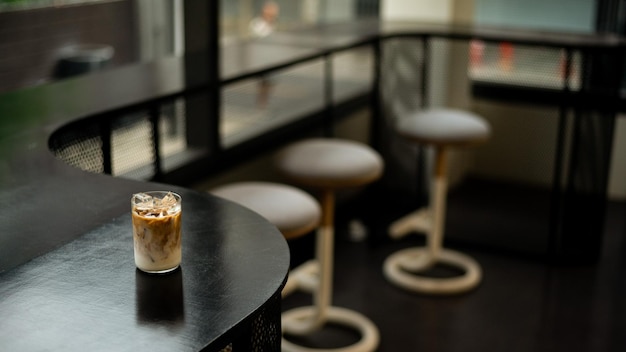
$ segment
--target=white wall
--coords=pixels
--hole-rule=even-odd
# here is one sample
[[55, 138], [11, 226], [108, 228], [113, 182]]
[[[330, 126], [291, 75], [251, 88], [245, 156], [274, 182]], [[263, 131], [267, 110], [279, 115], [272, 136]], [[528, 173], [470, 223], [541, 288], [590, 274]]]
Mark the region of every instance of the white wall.
[[454, 0], [381, 0], [381, 17], [385, 19], [396, 20], [416, 20], [432, 22], [450, 22]]

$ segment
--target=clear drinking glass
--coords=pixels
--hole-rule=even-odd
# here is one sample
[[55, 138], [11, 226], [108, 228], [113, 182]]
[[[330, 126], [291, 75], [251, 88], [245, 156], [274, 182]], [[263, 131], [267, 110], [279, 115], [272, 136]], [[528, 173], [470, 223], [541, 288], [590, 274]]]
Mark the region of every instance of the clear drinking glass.
[[149, 191], [135, 194], [131, 198], [134, 251], [135, 265], [141, 270], [148, 273], [166, 273], [177, 269], [181, 262], [181, 226], [182, 200], [179, 194], [167, 191]]

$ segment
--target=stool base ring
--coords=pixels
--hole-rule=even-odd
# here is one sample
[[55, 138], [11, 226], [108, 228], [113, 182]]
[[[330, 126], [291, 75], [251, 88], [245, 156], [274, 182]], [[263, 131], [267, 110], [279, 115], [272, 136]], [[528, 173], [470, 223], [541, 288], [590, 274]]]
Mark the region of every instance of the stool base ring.
[[384, 267], [384, 274], [387, 279], [393, 283], [405, 289], [419, 293], [434, 294], [452, 294], [461, 293], [472, 289], [478, 285], [481, 279], [482, 273], [480, 266], [475, 260], [468, 256], [452, 250], [442, 249], [439, 256], [434, 261], [464, 270], [464, 274], [455, 277], [447, 278], [437, 278], [421, 276], [419, 274], [408, 272], [417, 265], [413, 263], [422, 262], [419, 257], [425, 257], [429, 259], [430, 255], [427, 248], [418, 247], [416, 248], [409, 248], [401, 250], [391, 255], [385, 260]]
[[[378, 347], [379, 341], [379, 332], [376, 326], [367, 318], [361, 314], [348, 309], [337, 307], [329, 307], [327, 311], [326, 321], [351, 328], [361, 333], [361, 339], [354, 344], [343, 347], [327, 349], [310, 348], [294, 344], [282, 337], [282, 351], [307, 352], [319, 351], [338, 352], [369, 352], [373, 351]], [[290, 322], [295, 322], [299, 320], [313, 319], [316, 313], [317, 309], [314, 305], [292, 309], [282, 314], [282, 327], [283, 333], [288, 333]]]

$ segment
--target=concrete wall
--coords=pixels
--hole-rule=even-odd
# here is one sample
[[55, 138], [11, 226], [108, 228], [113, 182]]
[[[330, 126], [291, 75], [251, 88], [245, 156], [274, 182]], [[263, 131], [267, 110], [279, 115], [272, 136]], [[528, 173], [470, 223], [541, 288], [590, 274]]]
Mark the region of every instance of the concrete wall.
[[130, 1], [110, 1], [83, 5], [52, 7], [28, 10], [0, 12], [0, 91], [7, 91], [40, 84], [51, 79], [61, 49], [76, 44], [102, 44], [114, 47], [115, 53], [109, 64], [111, 67], [137, 61], [138, 39], [136, 35], [136, 22], [134, 4]]

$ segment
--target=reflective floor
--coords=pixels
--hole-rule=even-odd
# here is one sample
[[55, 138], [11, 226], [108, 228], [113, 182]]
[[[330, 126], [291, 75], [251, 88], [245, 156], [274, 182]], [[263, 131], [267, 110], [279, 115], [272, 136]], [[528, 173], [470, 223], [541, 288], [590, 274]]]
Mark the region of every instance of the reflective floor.
[[[608, 208], [602, 259], [594, 266], [552, 266], [524, 257], [473, 248], [466, 248], [450, 245], [474, 257], [482, 266], [484, 278], [479, 287], [470, 293], [446, 297], [433, 297], [408, 292], [393, 286], [382, 276], [383, 259], [396, 250], [423, 243], [423, 238], [414, 234], [397, 241], [387, 240], [382, 226], [370, 226], [369, 238], [360, 242], [352, 240], [346, 223], [349, 219], [339, 216], [336, 240], [335, 272], [333, 304], [356, 310], [367, 316], [378, 326], [381, 336], [379, 351], [626, 351], [626, 203], [611, 203]], [[335, 347], [355, 340], [354, 332], [328, 328], [311, 337], [300, 341], [314, 346]], [[312, 255], [312, 243], [310, 238], [303, 238], [291, 243], [293, 260], [296, 264]], [[310, 297], [299, 292], [284, 299], [283, 309], [311, 303]], [[381, 208], [375, 221], [383, 223], [395, 215]]]

